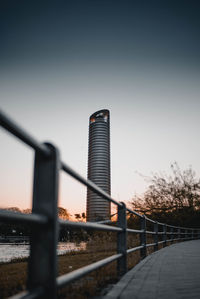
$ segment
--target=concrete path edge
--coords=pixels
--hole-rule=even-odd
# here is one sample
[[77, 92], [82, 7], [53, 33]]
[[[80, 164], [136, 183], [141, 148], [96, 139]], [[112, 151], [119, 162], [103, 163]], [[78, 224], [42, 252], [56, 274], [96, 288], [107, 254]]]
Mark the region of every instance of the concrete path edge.
[[[106, 295], [101, 297], [103, 299], [115, 299], [120, 298], [120, 296], [129, 283], [134, 277], [139, 270], [155, 255], [159, 253], [163, 250], [164, 250], [169, 246], [162, 248], [157, 251], [152, 253], [142, 260], [135, 266], [124, 275], [112, 288]], [[168, 245], [171, 246], [176, 244], [178, 243], [173, 243], [175, 244]]]
[[[104, 299], [115, 299], [119, 298], [121, 294], [126, 287], [136, 274], [144, 265], [147, 262], [151, 259], [153, 255], [157, 253], [158, 252], [154, 252], [142, 260], [135, 266], [124, 275], [113, 287], [106, 295], [101, 298]], [[159, 251], [163, 249], [163, 248], [159, 250]]]

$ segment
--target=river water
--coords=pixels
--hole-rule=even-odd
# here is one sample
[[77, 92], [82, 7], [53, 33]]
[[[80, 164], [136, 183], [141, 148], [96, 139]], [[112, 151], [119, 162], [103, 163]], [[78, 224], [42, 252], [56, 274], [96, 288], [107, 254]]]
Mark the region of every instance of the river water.
[[[21, 258], [28, 257], [29, 255], [30, 250], [30, 246], [27, 244], [18, 244], [10, 243], [4, 244], [6, 243], [0, 243], [0, 262], [8, 262], [12, 260], [17, 258]], [[58, 255], [61, 255], [71, 251], [77, 251], [86, 249], [86, 243], [84, 242], [77, 243], [71, 242], [59, 242], [58, 244], [57, 251]]]

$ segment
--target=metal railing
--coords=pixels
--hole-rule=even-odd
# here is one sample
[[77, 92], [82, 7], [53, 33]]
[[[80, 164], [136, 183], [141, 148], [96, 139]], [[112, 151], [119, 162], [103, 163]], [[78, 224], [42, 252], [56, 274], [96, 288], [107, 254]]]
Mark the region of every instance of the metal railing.
[[[158, 250], [159, 243], [164, 246], [175, 241], [191, 240], [200, 238], [200, 229], [178, 227], [157, 222], [126, 207], [123, 202], [118, 202], [91, 181], [84, 178], [67, 165], [60, 160], [59, 151], [55, 146], [49, 143], [40, 143], [6, 116], [5, 114], [1, 113], [1, 126], [8, 131], [35, 150], [34, 176], [33, 191], [32, 214], [24, 214], [16, 213], [4, 210], [0, 210], [0, 221], [10, 223], [24, 223], [32, 226], [32, 232], [30, 240], [30, 255], [28, 269], [27, 291], [14, 296], [13, 298], [56, 298], [58, 288], [62, 287], [114, 261], [117, 261], [117, 270], [119, 277], [127, 272], [127, 258], [128, 254], [139, 250], [142, 259], [146, 256], [148, 247], [153, 247], [154, 251]], [[111, 256], [61, 276], [57, 277], [57, 254], [56, 250], [57, 246], [59, 227], [79, 228], [86, 230], [104, 231], [117, 233], [117, 253]], [[65, 221], [58, 218], [57, 210], [59, 171], [62, 170], [103, 198], [117, 206], [117, 226], [112, 226], [100, 223]], [[140, 218], [140, 229], [136, 230], [127, 228], [127, 213], [132, 214]], [[127, 249], [127, 237], [128, 233], [140, 235], [140, 246]], [[147, 222], [150, 222], [155, 228], [151, 231], [147, 231]], [[153, 236], [153, 243], [147, 243], [147, 235]], [[162, 241], [159, 240], [161, 235]]]

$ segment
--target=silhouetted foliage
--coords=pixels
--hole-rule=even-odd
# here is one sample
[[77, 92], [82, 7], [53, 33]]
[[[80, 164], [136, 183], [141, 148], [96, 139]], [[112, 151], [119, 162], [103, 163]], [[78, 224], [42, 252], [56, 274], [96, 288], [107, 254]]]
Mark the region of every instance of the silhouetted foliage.
[[[0, 236], [6, 236], [10, 235], [15, 236], [30, 236], [31, 232], [31, 228], [29, 225], [19, 224], [15, 224], [3, 223], [4, 222], [0, 223]], [[58, 207], [58, 217], [64, 220], [69, 220], [70, 216], [67, 210], [61, 207]], [[4, 209], [12, 212], [28, 214], [32, 213], [31, 209], [20, 210], [18, 207], [12, 207]]]
[[64, 220], [69, 220], [70, 216], [70, 215], [66, 209], [61, 207], [58, 207], [58, 217]]
[[200, 226], [200, 179], [195, 177], [197, 176], [191, 167], [183, 171], [182, 172], [176, 162], [171, 165], [172, 175], [168, 176], [165, 174], [154, 174], [152, 178], [148, 178], [150, 184], [148, 188], [145, 193], [141, 196], [135, 195], [131, 202], [132, 208], [140, 213], [145, 214], [149, 216], [153, 219], [167, 223], [176, 225], [187, 226], [195, 227]]

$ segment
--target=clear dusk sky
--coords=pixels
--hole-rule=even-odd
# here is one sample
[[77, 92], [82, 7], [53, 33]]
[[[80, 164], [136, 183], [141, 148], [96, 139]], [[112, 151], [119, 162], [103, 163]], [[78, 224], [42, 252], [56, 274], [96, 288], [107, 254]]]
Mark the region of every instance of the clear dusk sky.
[[[169, 173], [171, 163], [177, 161], [182, 169], [192, 166], [200, 177], [200, 17], [200, 1], [189, 0], [129, 1], [94, 0], [88, 1], [9, 1], [1, 1], [0, 18], [1, 35], [0, 58], [0, 85], [1, 109], [40, 141], [51, 141], [60, 148], [62, 160], [86, 177], [87, 175], [88, 128], [88, 117], [98, 109], [109, 109], [111, 114], [111, 175], [112, 195], [116, 200], [128, 202], [135, 193], [143, 193], [147, 185], [137, 172], [147, 175], [162, 171]], [[0, 207], [17, 206], [21, 208], [30, 208], [32, 193], [33, 151], [1, 129], [1, 149], [0, 162], [1, 168]], [[86, 189], [67, 175], [61, 173], [59, 205], [68, 209], [71, 214], [84, 212], [86, 207]]]

